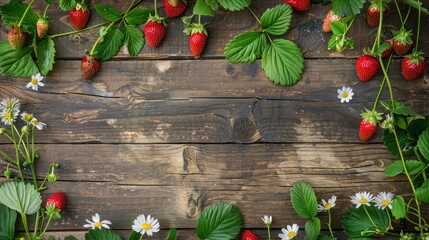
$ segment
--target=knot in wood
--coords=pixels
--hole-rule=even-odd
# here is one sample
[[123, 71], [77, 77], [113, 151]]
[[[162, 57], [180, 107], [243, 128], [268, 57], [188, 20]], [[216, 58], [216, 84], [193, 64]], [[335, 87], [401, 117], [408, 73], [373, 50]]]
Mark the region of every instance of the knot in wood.
[[72, 117], [68, 114], [66, 112], [63, 116], [63, 120], [66, 122], [70, 122], [71, 118]]
[[256, 123], [252, 118], [245, 116], [239, 116], [241, 117], [234, 118], [232, 128], [233, 126], [233, 131], [238, 140], [241, 142], [247, 143], [254, 142], [258, 141], [261, 137]]
[[76, 44], [80, 44], [81, 42], [81, 37], [79, 35], [75, 35], [73, 39], [74, 43]]

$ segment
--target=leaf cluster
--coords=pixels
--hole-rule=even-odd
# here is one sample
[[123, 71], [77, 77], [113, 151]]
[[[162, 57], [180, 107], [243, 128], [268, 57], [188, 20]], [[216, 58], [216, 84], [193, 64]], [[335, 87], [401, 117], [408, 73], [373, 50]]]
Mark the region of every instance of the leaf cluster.
[[262, 57], [262, 66], [267, 77], [276, 84], [284, 86], [291, 86], [295, 84], [300, 80], [304, 67], [304, 59], [301, 49], [293, 42], [289, 40], [279, 38], [279, 39], [272, 40], [270, 35], [275, 36], [281, 36], [288, 31], [292, 18], [292, 10], [289, 5], [281, 4], [266, 10], [260, 18], [260, 25], [261, 31], [247, 31], [237, 36], [225, 46], [224, 54], [227, 60], [232, 63], [239, 63], [254, 62]]
[[389, 229], [389, 218], [386, 211], [379, 210], [375, 206], [371, 205], [372, 206], [362, 206], [359, 208], [350, 207], [344, 215], [342, 216], [341, 221], [344, 230], [347, 234], [350, 239], [374, 239], [370, 237], [382, 233]]
[[214, 16], [215, 11], [217, 10], [221, 7], [227, 10], [232, 11], [239, 11], [244, 9], [250, 6], [252, 0], [197, 0], [193, 10], [193, 14], [197, 15], [210, 16]]

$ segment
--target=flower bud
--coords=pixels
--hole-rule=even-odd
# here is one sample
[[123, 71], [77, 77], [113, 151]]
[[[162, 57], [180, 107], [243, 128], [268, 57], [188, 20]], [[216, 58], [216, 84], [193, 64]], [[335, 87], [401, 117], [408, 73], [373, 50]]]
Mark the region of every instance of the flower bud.
[[5, 172], [4, 170], [4, 175], [6, 178], [10, 178], [12, 173], [9, 168], [6, 168]]
[[4, 135], [6, 133], [6, 129], [4, 128], [0, 128], [0, 135]]
[[49, 183], [50, 181], [52, 183], [57, 181], [57, 176], [53, 173], [51, 173], [47, 175], [47, 179]]
[[40, 158], [40, 156], [37, 150], [36, 150], [34, 154], [34, 157], [36, 160]]
[[25, 134], [28, 134], [29, 133], [29, 129], [28, 126], [24, 126], [23, 128], [22, 126], [21, 132]]

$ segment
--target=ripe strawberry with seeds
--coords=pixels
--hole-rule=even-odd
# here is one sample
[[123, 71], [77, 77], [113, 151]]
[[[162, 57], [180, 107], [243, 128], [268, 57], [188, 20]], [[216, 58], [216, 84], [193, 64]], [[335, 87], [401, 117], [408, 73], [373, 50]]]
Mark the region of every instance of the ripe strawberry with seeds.
[[393, 41], [390, 39], [389, 39], [385, 41], [386, 43], [390, 44], [390, 47], [386, 48], [382, 53], [381, 56], [382, 54], [382, 58], [387, 58], [392, 53], [393, 49]]
[[65, 209], [67, 203], [66, 196], [63, 192], [57, 192], [49, 196], [46, 202], [46, 207], [52, 206], [56, 209], [62, 211]]
[[249, 230], [245, 230], [242, 235], [241, 238], [241, 240], [259, 240], [257, 236], [255, 235], [257, 234], [255, 234]]
[[36, 25], [37, 30], [37, 34], [39, 38], [43, 38], [47, 33], [49, 28], [49, 22], [47, 18], [39, 18]]
[[365, 54], [361, 56], [357, 59], [356, 66], [356, 70], [358, 78], [362, 81], [368, 81], [370, 80], [377, 74], [381, 67], [379, 61], [373, 56], [369, 54]]
[[99, 71], [100, 65], [98, 60], [92, 56], [88, 55], [86, 55], [82, 58], [81, 63], [81, 72], [82, 78], [86, 79], [87, 80], [91, 79], [95, 74]]
[[392, 31], [393, 36], [392, 41], [393, 48], [396, 54], [402, 56], [409, 52], [413, 44], [413, 40], [411, 38], [412, 34], [413, 36], [412, 30], [408, 31], [406, 31], [403, 27], [401, 30], [397, 31]]
[[179, 16], [185, 11], [187, 6], [185, 1], [179, 0], [164, 0], [164, 7], [165, 13], [168, 18], [174, 18]]
[[75, 8], [69, 11], [69, 15], [71, 22], [76, 29], [83, 29], [86, 25], [89, 20], [90, 16], [90, 12], [88, 8], [85, 4], [77, 4]]
[[148, 20], [145, 26], [144, 27], [144, 32], [146, 41], [148, 45], [154, 48], [157, 47], [162, 40], [165, 36], [167, 31], [166, 26], [165, 19], [158, 16], [157, 15], [153, 16], [151, 15]]
[[360, 123], [359, 134], [360, 139], [363, 141], [367, 141], [374, 135], [377, 130], [378, 126], [378, 121], [382, 119], [381, 114], [382, 116], [382, 114], [375, 111], [376, 110], [368, 111], [370, 110], [365, 110], [365, 112], [361, 113], [362, 119]]
[[20, 50], [26, 43], [28, 36], [28, 34], [21, 29], [21, 28], [17, 26], [13, 26], [11, 30], [9, 30], [8, 35], [8, 40], [12, 48], [16, 50]]
[[184, 33], [188, 35], [189, 35], [189, 42], [192, 55], [196, 58], [199, 58], [202, 53], [204, 50], [208, 38], [208, 34], [203, 24], [195, 23], [188, 26], [190, 27], [185, 28]]
[[285, 3], [291, 6], [293, 10], [304, 12], [304, 11], [308, 11], [310, 7], [311, 0], [285, 0]]
[[371, 27], [375, 27], [379, 25], [380, 21], [380, 16], [381, 10], [383, 11], [383, 15], [384, 17], [387, 11], [387, 5], [384, 0], [382, 4], [382, 9], [380, 9], [378, 1], [380, 0], [370, 0], [371, 3], [368, 9], [366, 14], [368, 27], [369, 26]]
[[410, 81], [416, 79], [422, 75], [425, 71], [426, 65], [425, 60], [424, 62], [423, 52], [418, 52], [416, 51], [406, 56], [402, 59], [401, 68], [401, 73], [405, 79]]
[[331, 22], [337, 22], [341, 20], [342, 19], [338, 16], [334, 14], [332, 10], [330, 10], [326, 16], [324, 20], [324, 22], [322, 28], [324, 32], [330, 32], [332, 31], [331, 26]]

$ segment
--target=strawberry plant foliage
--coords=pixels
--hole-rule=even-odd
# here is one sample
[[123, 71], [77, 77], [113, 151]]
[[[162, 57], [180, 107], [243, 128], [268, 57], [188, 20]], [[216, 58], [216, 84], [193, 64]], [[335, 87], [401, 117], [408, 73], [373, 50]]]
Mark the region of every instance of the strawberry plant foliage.
[[66, 11], [72, 10], [76, 5], [78, 3], [74, 0], [60, 0], [59, 2], [59, 6], [61, 10]]
[[217, 0], [218, 3], [224, 8], [231, 11], [237, 11], [242, 10], [247, 7], [249, 7], [252, 1], [253, 0]]
[[222, 240], [236, 239], [236, 237], [239, 233], [242, 226], [242, 218], [239, 210], [236, 206], [229, 204], [221, 204], [219, 205], [214, 205], [207, 208], [202, 212], [198, 220], [197, 225], [197, 232], [199, 239]]
[[4, 205], [0, 204], [0, 239], [3, 240], [14, 240], [15, 232], [15, 225], [17, 217], [17, 212], [9, 208]]
[[37, 73], [38, 69], [31, 56], [32, 50], [31, 46], [27, 46], [19, 50], [14, 50], [10, 45], [8, 41], [4, 41], [0, 43], [0, 73], [5, 76], [25, 77], [29, 77]]
[[[119, 52], [121, 46], [123, 45], [124, 35], [116, 26], [111, 26], [113, 27], [108, 28], [105, 32], [102, 39], [96, 47], [95, 49], [96, 55], [96, 57], [102, 61], [105, 61], [110, 59], [114, 56]], [[129, 41], [128, 44], [130, 44]]]
[[124, 38], [125, 38], [124, 45], [127, 46], [128, 51], [131, 56], [135, 56], [139, 54], [139, 53], [143, 47], [144, 43], [144, 38], [143, 34], [136, 26], [132, 25], [127, 25], [123, 28]]
[[[9, 25], [19, 22], [19, 21], [28, 7], [28, 5], [19, 0], [11, 0], [10, 2], [0, 7], [0, 12], [1, 18], [4, 22], [7, 25]], [[37, 16], [31, 8], [29, 8], [23, 20], [22, 24], [28, 28], [34, 31], [35, 31], [35, 26], [37, 22], [38, 18]]]
[[85, 234], [85, 240], [101, 240], [99, 239], [108, 240], [122, 240], [122, 239], [118, 234], [113, 231], [109, 229], [101, 228], [97, 228], [93, 229], [90, 229], [88, 233]]
[[264, 12], [260, 20], [262, 29], [270, 34], [277, 36], [280, 36], [284, 34], [288, 31], [292, 17], [292, 8], [287, 5], [281, 4], [283, 5], [277, 5], [276, 7], [268, 9]]
[[125, 17], [126, 22], [130, 25], [137, 25], [144, 24], [147, 20], [150, 14], [153, 14], [153, 11], [147, 8], [139, 7], [137, 7], [129, 12]]
[[39, 210], [42, 200], [40, 193], [35, 190], [31, 184], [26, 184], [22, 182], [4, 182], [0, 187], [0, 203], [18, 212], [22, 215], [30, 215], [35, 213]]
[[364, 0], [332, 0], [332, 8], [335, 15], [340, 16], [347, 16], [356, 15], [360, 13], [366, 1]]
[[311, 219], [315, 217], [317, 213], [317, 199], [314, 191], [310, 184], [304, 181], [298, 181], [294, 183], [290, 192], [291, 201], [294, 209], [299, 216], [307, 219]]
[[121, 19], [121, 15], [112, 5], [108, 4], [95, 4], [95, 8], [98, 15], [99, 15], [106, 20], [112, 22], [119, 21], [117, 20]]
[[218, 5], [208, 5], [205, 0], [197, 0], [193, 10], [194, 15], [195, 14], [207, 16], [215, 16], [214, 11], [217, 9]]
[[46, 38], [45, 38], [38, 44], [36, 54], [37, 52], [37, 59], [39, 68], [42, 75], [47, 75], [53, 68], [53, 64], [54, 66], [55, 58], [54, 60], [56, 50], [55, 49], [55, 45], [52, 39]]
[[232, 63], [238, 63], [253, 62], [262, 57], [263, 51], [267, 45], [267, 39], [264, 33], [255, 31], [250, 31], [241, 34], [237, 36], [225, 46], [225, 55], [228, 61]]
[[[373, 235], [378, 228], [383, 230], [389, 228], [389, 220], [386, 211], [382, 211], [378, 210], [375, 206], [366, 206], [358, 208], [350, 207], [346, 213], [342, 217], [341, 221], [343, 227], [349, 238], [353, 238], [366, 237]], [[368, 213], [367, 215], [366, 210]]]

